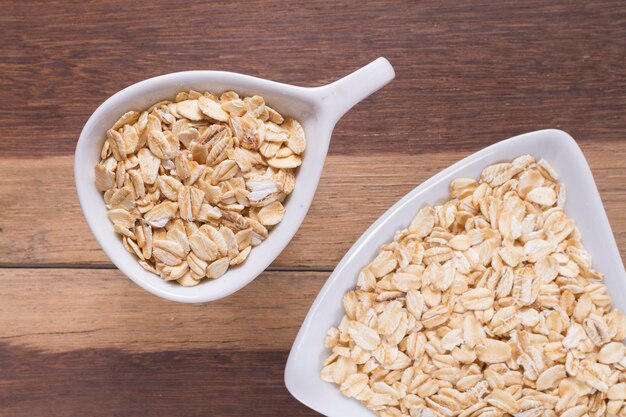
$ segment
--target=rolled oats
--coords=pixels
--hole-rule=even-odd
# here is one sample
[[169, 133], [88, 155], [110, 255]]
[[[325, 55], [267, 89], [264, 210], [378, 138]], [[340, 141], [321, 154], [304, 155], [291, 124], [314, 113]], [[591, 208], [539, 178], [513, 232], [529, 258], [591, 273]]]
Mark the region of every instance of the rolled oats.
[[[322, 379], [339, 385], [343, 394], [357, 399], [381, 417], [437, 417], [447, 416], [480, 417], [511, 416], [517, 417], [562, 416], [571, 417], [626, 416], [626, 347], [622, 341], [626, 335], [626, 315], [612, 307], [600, 273], [592, 269], [591, 257], [581, 244], [579, 231], [563, 211], [565, 188], [548, 162], [524, 156], [486, 168], [479, 179], [459, 178], [450, 183], [450, 200], [441, 205], [422, 207], [406, 229], [395, 234], [394, 241], [383, 246], [374, 260], [360, 271], [355, 289], [343, 297], [346, 314], [338, 326], [330, 329], [324, 345], [333, 350], [321, 371]], [[120, 227], [133, 221], [119, 214]]]
[[[283, 202], [294, 189], [295, 170], [301, 163], [306, 144], [304, 130], [296, 120], [283, 117], [257, 96], [241, 98], [232, 91], [224, 93], [218, 98], [210, 93], [192, 91], [178, 93], [174, 101], [163, 101], [142, 112], [131, 111], [124, 114], [108, 131], [101, 152], [101, 161], [94, 168], [95, 187], [103, 193], [109, 217], [127, 250], [139, 258], [143, 267], [169, 281], [176, 281], [184, 286], [195, 286], [204, 278], [214, 279], [223, 275], [229, 267], [243, 263], [252, 249], [267, 237], [270, 229], [282, 221], [285, 211]], [[359, 386], [356, 379], [348, 387]]]

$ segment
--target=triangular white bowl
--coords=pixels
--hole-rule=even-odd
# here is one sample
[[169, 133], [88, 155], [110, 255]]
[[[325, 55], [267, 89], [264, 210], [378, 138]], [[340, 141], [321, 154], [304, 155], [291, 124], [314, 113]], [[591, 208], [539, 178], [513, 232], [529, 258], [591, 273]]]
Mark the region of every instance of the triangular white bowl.
[[291, 394], [301, 402], [318, 412], [330, 417], [373, 417], [373, 413], [357, 401], [343, 396], [336, 385], [322, 381], [318, 375], [329, 352], [323, 345], [327, 329], [338, 324], [344, 313], [342, 301], [344, 293], [354, 287], [359, 271], [375, 257], [380, 246], [392, 240], [394, 233], [399, 229], [406, 228], [417, 211], [425, 205], [441, 203], [448, 199], [448, 187], [451, 180], [458, 177], [479, 177], [483, 168], [491, 164], [510, 160], [520, 155], [530, 154], [538, 158], [545, 158], [555, 169], [559, 175], [559, 180], [565, 184], [567, 195], [565, 211], [576, 223], [580, 230], [583, 243], [592, 256], [594, 268], [605, 274], [605, 283], [616, 307], [626, 309], [626, 273], [592, 174], [584, 156], [574, 140], [565, 132], [558, 130], [542, 130], [517, 136], [490, 146], [460, 161], [427, 180], [409, 193], [379, 218], [357, 241], [340, 262], [316, 298], [298, 334], [290, 353], [285, 372], [285, 383]]

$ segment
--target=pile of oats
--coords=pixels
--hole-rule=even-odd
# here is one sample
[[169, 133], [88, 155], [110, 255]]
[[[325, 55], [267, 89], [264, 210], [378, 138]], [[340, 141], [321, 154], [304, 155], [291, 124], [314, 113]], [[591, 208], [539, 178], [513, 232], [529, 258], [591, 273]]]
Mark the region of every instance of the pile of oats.
[[95, 184], [103, 192], [109, 218], [127, 250], [138, 257], [143, 267], [169, 281], [175, 280], [184, 286], [194, 286], [204, 278], [219, 278], [231, 266], [244, 262], [253, 247], [259, 245], [268, 235], [269, 230], [281, 221], [285, 212], [282, 202], [294, 190], [295, 170], [300, 164], [306, 143], [303, 129], [297, 121], [283, 117], [257, 96], [241, 98], [234, 91], [223, 93], [219, 98], [210, 93], [180, 92], [173, 101], [161, 101], [142, 113], [131, 111], [123, 115], [108, 132], [101, 153], [101, 162], [95, 166]]
[[381, 417], [461, 416], [465, 417], [626, 416], [626, 348], [622, 341], [626, 335], [626, 316], [612, 306], [600, 273], [592, 269], [591, 257], [581, 243], [579, 231], [563, 210], [565, 191], [555, 172], [545, 160], [536, 161], [532, 156], [522, 156], [510, 162], [497, 164], [484, 169], [480, 181], [459, 177], [450, 184], [450, 200], [443, 205], [421, 209], [407, 229], [397, 233], [392, 243], [384, 245], [377, 256], [359, 275], [356, 288], [344, 296], [345, 315], [337, 328], [330, 328], [325, 344], [332, 351], [321, 372], [322, 379], [339, 385], [343, 394], [358, 399]]

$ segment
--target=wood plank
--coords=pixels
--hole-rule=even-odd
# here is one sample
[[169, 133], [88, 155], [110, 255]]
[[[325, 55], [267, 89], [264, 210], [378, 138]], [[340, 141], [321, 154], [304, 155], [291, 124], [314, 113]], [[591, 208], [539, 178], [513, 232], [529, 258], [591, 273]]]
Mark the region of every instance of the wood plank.
[[27, 348], [48, 353], [108, 349], [139, 352], [201, 350], [215, 353], [234, 351], [250, 352], [255, 351], [288, 352], [311, 304], [327, 278], [329, 273], [285, 271], [264, 273], [249, 285], [232, 296], [212, 303], [190, 305], [167, 301], [147, 293], [116, 270], [48, 269], [0, 269], [0, 374], [4, 374], [3, 355], [7, 350]]
[[43, 0], [28, 1], [6, 0], [0, 3], [2, 59], [0, 63], [0, 111], [4, 118], [0, 128], [0, 154], [34, 157], [71, 154], [83, 124], [101, 102], [127, 85], [168, 72], [196, 69], [229, 70], [301, 85], [320, 85], [344, 75], [380, 55], [386, 55], [396, 68], [397, 79], [377, 95], [365, 101], [339, 123], [331, 151], [335, 154], [371, 154], [396, 148], [409, 153], [475, 149], [516, 133], [543, 127], [562, 127], [584, 142], [620, 140], [626, 128], [626, 103], [623, 99], [626, 77], [623, 58], [626, 47], [626, 3], [617, 1], [524, 1], [477, 2], [472, 0], [424, 2], [350, 0], [339, 4], [330, 0], [288, 4], [278, 0], [245, 2], [186, 2], [184, 7], [173, 7], [169, 1], [129, 2], [123, 0], [57, 2], [53, 9]]
[[217, 416], [224, 417], [247, 416], [286, 416], [301, 417], [320, 416], [290, 396], [283, 382], [283, 372], [288, 352], [271, 350], [249, 352], [226, 349], [222, 350], [195, 349], [145, 353], [136, 353], [110, 348], [90, 348], [62, 353], [43, 352], [26, 348], [15, 348], [0, 342], [1, 387], [0, 392], [0, 413], [4, 417], [32, 417], [81, 416], [126, 417]]
[[296, 272], [273, 272], [264, 274], [248, 286], [228, 299], [201, 305], [187, 305], [165, 301], [149, 294], [114, 270], [47, 269], [0, 269], [0, 416], [142, 416], [239, 416], [248, 415], [271, 416], [317, 416], [290, 396], [283, 383], [283, 373], [289, 350], [301, 323], [313, 299], [327, 277], [326, 273]]
[[[471, 153], [463, 151], [409, 155], [399, 153], [368, 155], [329, 155], [315, 200], [300, 230], [285, 251], [274, 263], [272, 267], [302, 267], [316, 269], [331, 270], [353, 243], [375, 219], [410, 190], [439, 171]], [[0, 265], [63, 265], [67, 264], [94, 265], [111, 265], [91, 235], [82, 216], [75, 193], [71, 157], [58, 156], [39, 159], [24, 159], [0, 158], [0, 193], [3, 197], [3, 214], [0, 218]], [[623, 256], [626, 256], [626, 219], [623, 215], [623, 209], [626, 205], [626, 190], [623, 185], [626, 178], [626, 140], [607, 143], [582, 142], [581, 146], [590, 163]]]

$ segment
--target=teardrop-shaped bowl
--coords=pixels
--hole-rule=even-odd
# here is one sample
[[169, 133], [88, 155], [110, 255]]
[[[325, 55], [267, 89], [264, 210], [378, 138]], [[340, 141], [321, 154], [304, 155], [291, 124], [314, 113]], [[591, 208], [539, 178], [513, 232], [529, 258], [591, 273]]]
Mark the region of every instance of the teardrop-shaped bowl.
[[[227, 296], [247, 285], [266, 269], [288, 244], [300, 226], [311, 204], [323, 167], [333, 129], [340, 117], [356, 104], [391, 81], [395, 75], [390, 63], [384, 58], [379, 58], [363, 68], [329, 85], [313, 88], [306, 88], [284, 84], [235, 73], [218, 71], [191, 71], [168, 74], [143, 81], [128, 87], [115, 94], [98, 107], [83, 128], [76, 148], [74, 169], [77, 193], [83, 213], [94, 236], [113, 263], [128, 277], [147, 291], [167, 299], [182, 302], [206, 302]], [[172, 99], [178, 92], [191, 89], [219, 93], [232, 90], [243, 96], [260, 95], [271, 106], [285, 116], [290, 116], [302, 124], [307, 140], [307, 148], [297, 173], [294, 191], [285, 202], [286, 211], [283, 220], [270, 233], [268, 238], [251, 252], [248, 258], [242, 265], [229, 269], [225, 275], [215, 280], [204, 280], [195, 287], [184, 287], [178, 284], [164, 281], [158, 276], [143, 269], [134, 256], [127, 252], [107, 216], [102, 193], [96, 189], [94, 181], [94, 165], [99, 162], [100, 151], [108, 130], [123, 113], [132, 110], [142, 110], [163, 99]]]

